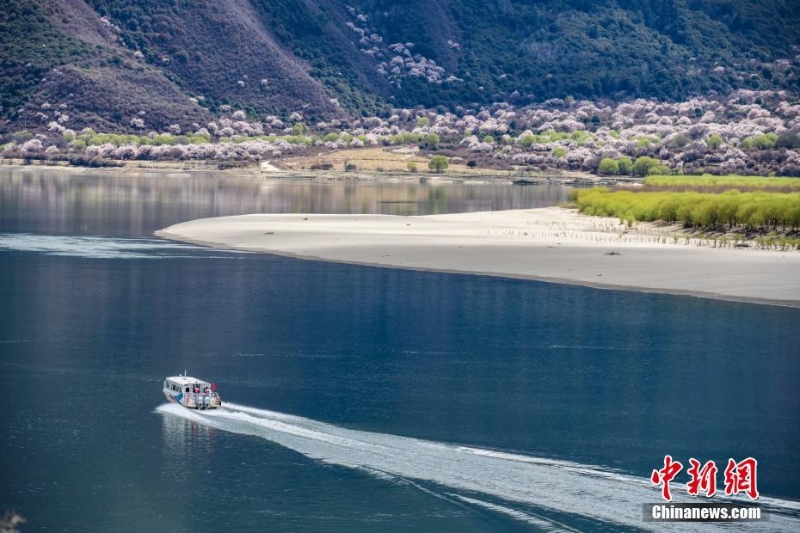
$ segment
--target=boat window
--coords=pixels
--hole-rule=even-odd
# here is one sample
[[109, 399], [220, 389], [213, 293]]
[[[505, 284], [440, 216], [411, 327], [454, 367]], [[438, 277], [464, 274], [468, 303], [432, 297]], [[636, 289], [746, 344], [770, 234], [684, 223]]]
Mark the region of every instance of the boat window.
[[190, 392], [190, 388], [188, 387], [186, 387], [185, 391], [186, 393]]

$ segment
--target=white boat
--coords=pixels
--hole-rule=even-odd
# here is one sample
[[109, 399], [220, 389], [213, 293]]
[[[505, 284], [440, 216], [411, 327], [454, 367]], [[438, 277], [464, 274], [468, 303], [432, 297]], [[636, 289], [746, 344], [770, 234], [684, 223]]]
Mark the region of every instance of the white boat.
[[204, 381], [194, 377], [187, 376], [186, 372], [182, 375], [167, 377], [164, 382], [163, 388], [163, 392], [168, 401], [179, 404], [189, 409], [215, 409], [221, 406], [221, 400], [219, 395], [216, 391], [216, 384]]

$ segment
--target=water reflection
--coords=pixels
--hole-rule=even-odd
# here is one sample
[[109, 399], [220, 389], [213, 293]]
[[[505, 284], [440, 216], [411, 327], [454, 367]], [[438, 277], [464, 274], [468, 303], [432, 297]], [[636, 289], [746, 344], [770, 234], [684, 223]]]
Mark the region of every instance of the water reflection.
[[162, 418], [162, 427], [165, 455], [183, 458], [188, 460], [206, 456], [208, 452], [214, 448], [217, 435], [216, 429], [185, 418], [164, 414]]
[[55, 234], [74, 234], [134, 237], [150, 236], [155, 230], [180, 222], [199, 218], [254, 213], [369, 213], [399, 215], [422, 215], [442, 213], [545, 207], [566, 201], [569, 188], [559, 185], [523, 187], [502, 183], [471, 184], [467, 183], [437, 183], [361, 181], [357, 182], [219, 177], [214, 175], [174, 177], [163, 176], [147, 177], [125, 175], [80, 173], [37, 169], [0, 169], [0, 232], [29, 232]]

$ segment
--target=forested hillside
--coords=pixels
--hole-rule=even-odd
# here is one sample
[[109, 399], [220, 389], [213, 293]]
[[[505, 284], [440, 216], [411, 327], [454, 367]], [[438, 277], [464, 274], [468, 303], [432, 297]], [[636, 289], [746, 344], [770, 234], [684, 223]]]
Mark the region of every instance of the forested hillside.
[[172, 124], [201, 123], [219, 113], [242, 108], [251, 117], [302, 115], [308, 121], [388, 114], [389, 107], [445, 107], [506, 101], [518, 105], [558, 98], [625, 100], [638, 97], [677, 101], [696, 95], [725, 94], [738, 88], [797, 91], [800, 66], [800, 2], [789, 0], [742, 1], [738, 0], [544, 0], [536, 2], [517, 0], [351, 0], [0, 0], [0, 132], [41, 126], [55, 119], [47, 105], [61, 109], [56, 117], [74, 129], [87, 126], [108, 130], [161, 130]]

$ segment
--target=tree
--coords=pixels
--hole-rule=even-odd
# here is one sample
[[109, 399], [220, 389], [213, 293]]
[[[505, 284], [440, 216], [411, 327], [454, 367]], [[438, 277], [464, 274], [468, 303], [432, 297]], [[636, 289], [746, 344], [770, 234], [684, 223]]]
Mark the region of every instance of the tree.
[[552, 156], [555, 158], [562, 158], [566, 157], [567, 153], [566, 149], [562, 147], [556, 147], [552, 152]]
[[708, 149], [715, 150], [719, 149], [723, 141], [722, 137], [716, 134], [711, 134], [713, 135], [709, 136], [706, 142]]
[[598, 167], [598, 173], [606, 175], [615, 175], [619, 173], [619, 164], [616, 160], [609, 158], [603, 158], [600, 163]]
[[412, 161], [408, 161], [406, 167], [407, 165], [407, 170], [412, 173], [416, 173], [418, 169], [416, 163]]
[[689, 142], [689, 138], [682, 133], [678, 133], [670, 138], [668, 142], [666, 143], [668, 147], [675, 148], [679, 149], [685, 147]]
[[435, 147], [440, 141], [440, 136], [434, 133], [428, 133], [423, 139], [424, 144], [428, 147]]
[[657, 164], [658, 165], [651, 166], [648, 170], [648, 175], [668, 175], [671, 171], [669, 167], [665, 165]]
[[430, 121], [428, 117], [420, 117], [416, 122], [416, 126], [419, 127], [426, 127], [430, 125]]
[[449, 160], [446, 156], [440, 155], [436, 155], [430, 158], [428, 165], [429, 169], [438, 172], [445, 170], [449, 167]]
[[755, 143], [758, 149], [764, 150], [765, 149], [770, 149], [774, 148], [776, 143], [778, 139], [777, 135], [773, 133], [768, 133], [766, 134], [760, 135], [755, 139]]
[[658, 160], [647, 156], [640, 156], [633, 164], [632, 171], [634, 175], [639, 176], [646, 176], [650, 173], [650, 169], [659, 165]]
[[618, 168], [619, 174], [623, 175], [627, 175], [631, 174], [633, 163], [629, 156], [621, 156], [618, 160]]

